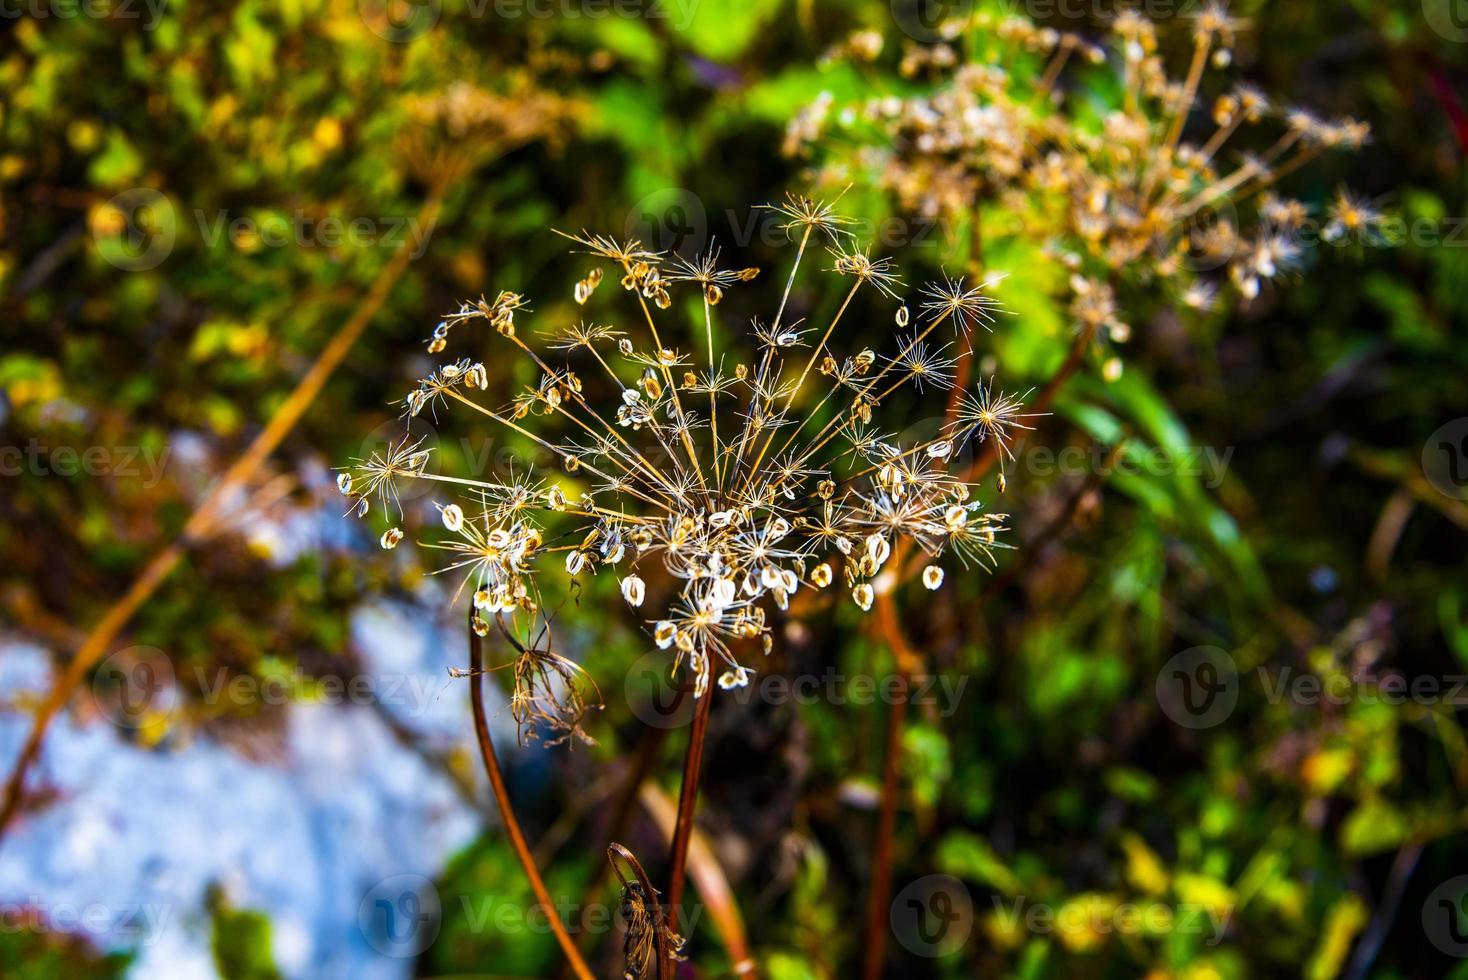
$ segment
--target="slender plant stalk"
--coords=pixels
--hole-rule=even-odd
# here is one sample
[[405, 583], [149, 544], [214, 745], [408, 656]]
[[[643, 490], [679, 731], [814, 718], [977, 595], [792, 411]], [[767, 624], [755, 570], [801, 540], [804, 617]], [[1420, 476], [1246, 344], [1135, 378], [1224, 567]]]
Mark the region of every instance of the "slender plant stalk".
[[866, 952], [863, 974], [865, 980], [877, 980], [881, 976], [889, 927], [888, 909], [891, 891], [893, 856], [902, 734], [906, 718], [911, 681], [921, 664], [921, 657], [909, 644], [898, 623], [892, 591], [880, 595], [877, 604], [877, 624], [892, 649], [898, 683], [890, 704], [885, 742], [881, 798], [866, 919]]
[[481, 755], [504, 827], [538, 902], [542, 908], [557, 940], [578, 980], [593, 980], [593, 975], [560, 919], [548, 890], [537, 868], [512, 807], [503, 775], [494, 750], [486, 715], [483, 696], [483, 664], [482, 639], [473, 628], [474, 610], [469, 612], [470, 682], [471, 703], [475, 732]]
[[[36, 713], [25, 742], [5, 786], [3, 803], [0, 807], [0, 840], [2, 842], [24, 799], [26, 776], [38, 758], [50, 724], [135, 614], [151, 598], [183, 559], [189, 547], [210, 535], [226, 504], [246, 485], [297, 424], [381, 308], [412, 259], [414, 250], [403, 246], [381, 270], [369, 289], [280, 408], [195, 510], [176, 539], [152, 558], [124, 595], [113, 604], [90, 631]], [[432, 190], [419, 212], [417, 227], [431, 227], [437, 220], [446, 187]]]
[[[624, 837], [642, 785], [651, 771], [668, 733], [666, 728], [649, 727], [645, 731], [624, 783], [616, 795], [608, 828], [608, 837], [614, 840]], [[597, 900], [611, 864], [603, 865], [598, 863], [583, 892], [580, 925], [584, 934], [589, 931], [593, 903]], [[686, 687], [679, 687], [679, 704], [686, 691]]]
[[685, 876], [689, 845], [692, 836], [700, 773], [713, 697], [711, 692], [705, 692], [703, 697], [697, 699], [684, 766], [677, 818], [671, 845], [668, 895], [669, 921], [672, 928], [677, 930], [679, 926], [679, 910], [684, 892]]
[[[742, 915], [735, 899], [732, 887], [708, 841], [695, 827], [691, 835], [688, 865], [690, 882], [697, 891], [714, 933], [722, 944], [730, 962], [730, 972], [736, 976], [759, 975], [754, 960], [750, 953]], [[673, 800], [652, 780], [642, 784], [639, 801], [665, 838], [671, 841], [676, 819], [676, 808]]]
[[[880, 977], [885, 956], [889, 928], [887, 914], [891, 891], [893, 848], [895, 829], [902, 728], [905, 722], [910, 681], [922, 659], [909, 645], [898, 623], [892, 590], [877, 596], [878, 625], [892, 649], [895, 658], [899, 692], [890, 705], [884, 752], [883, 778], [866, 920], [866, 945], [863, 973], [865, 980], [876, 980]], [[1065, 359], [1030, 407], [1038, 414], [1046, 411], [1064, 385], [1081, 367], [1094, 336], [1093, 327], [1079, 333]], [[980, 479], [997, 460], [997, 444], [985, 443], [986, 450], [976, 455], [963, 479], [969, 481]], [[899, 543], [895, 560], [904, 573], [897, 581], [906, 581], [913, 570], [903, 560], [905, 541]]]

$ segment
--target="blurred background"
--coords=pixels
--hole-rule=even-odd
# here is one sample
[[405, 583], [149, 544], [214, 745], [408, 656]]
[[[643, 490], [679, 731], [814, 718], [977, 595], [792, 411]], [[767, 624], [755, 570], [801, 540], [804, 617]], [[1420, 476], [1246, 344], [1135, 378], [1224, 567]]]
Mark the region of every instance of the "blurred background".
[[[373, 526], [345, 519], [333, 471], [400, 432], [398, 400], [433, 366], [422, 341], [458, 301], [505, 288], [563, 303], [576, 274], [554, 229], [608, 233], [687, 253], [714, 239], [774, 277], [787, 259], [754, 229], [752, 207], [822, 184], [840, 147], [805, 146], [790, 124], [824, 95], [840, 104], [922, 87], [894, 66], [941, 18], [988, 6], [1086, 34], [1115, 16], [1116, 4], [772, 0], [109, 0], [95, 5], [21, 0], [0, 5], [0, 763], [9, 774], [38, 716], [50, 721], [0, 844], [0, 975], [8, 977], [551, 977], [563, 967], [490, 805], [469, 727], [462, 621], [429, 553], [379, 550]], [[1289, 192], [1322, 207], [1344, 182], [1413, 231], [1369, 248], [1311, 247], [1292, 281], [1185, 328], [1165, 307], [1131, 311], [1124, 374], [1108, 380], [1098, 358], [1075, 375], [1006, 467], [1012, 545], [993, 574], [968, 576], [900, 607], [928, 671], [903, 719], [884, 976], [1468, 978], [1468, 584], [1464, 561], [1468, 516], [1468, 7], [1457, 0], [1233, 3], [1252, 23], [1235, 46], [1233, 72], [1282, 101], [1369, 121], [1373, 142], [1289, 175]], [[769, 978], [856, 976], [863, 961], [893, 654], [867, 621], [843, 610], [791, 629], [769, 673], [809, 684], [755, 688], [715, 704], [704, 774], [685, 976], [725, 976], [740, 942]], [[494, 728], [520, 817], [562, 912], [600, 972], [620, 976], [621, 946], [605, 844], [621, 839], [659, 876], [687, 729], [639, 623], [599, 580], [564, 647], [599, 683], [606, 705], [588, 725], [596, 745], [518, 746], [502, 688], [490, 683]], [[1066, 305], [1027, 273], [1047, 259], [1019, 226], [988, 261], [1015, 281], [1000, 296], [1013, 311], [975, 351], [1011, 391], [1045, 384], [1072, 343]], [[841, 205], [873, 230], [915, 284], [971, 263], [962, 227], [910, 214], [887, 188], [855, 178]], [[427, 418], [417, 421], [447, 471], [471, 473], [524, 452], [512, 439]], [[1142, 5], [1186, 63], [1189, 3]], [[47, 698], [91, 637], [94, 648], [63, 705]], [[488, 361], [493, 386], [532, 381], [524, 365]], [[858, 30], [882, 39], [876, 59], [843, 56]]]

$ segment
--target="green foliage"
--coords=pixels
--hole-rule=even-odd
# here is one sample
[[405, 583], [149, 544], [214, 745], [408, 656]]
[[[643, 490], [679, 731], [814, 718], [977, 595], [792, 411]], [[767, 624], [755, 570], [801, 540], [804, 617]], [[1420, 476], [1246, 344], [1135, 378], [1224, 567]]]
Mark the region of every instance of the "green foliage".
[[[901, 624], [935, 676], [966, 682], [955, 707], [914, 704], [900, 739], [903, 764], [894, 881], [951, 874], [971, 893], [975, 927], [962, 955], [930, 962], [889, 941], [889, 975], [1177, 978], [1346, 975], [1372, 926], [1385, 930], [1369, 972], [1385, 977], [1468, 976], [1422, 940], [1419, 910], [1429, 891], [1464, 859], [1468, 749], [1459, 708], [1385, 696], [1387, 679], [1446, 678], [1468, 671], [1468, 589], [1462, 581], [1463, 502], [1428, 485], [1420, 467], [1425, 440], [1468, 406], [1468, 249], [1445, 242], [1468, 203], [1449, 90], [1463, 91], [1463, 49], [1431, 31], [1415, 1], [1236, 5], [1260, 19], [1236, 55], [1245, 75], [1273, 93], [1373, 121], [1377, 139], [1362, 155], [1294, 174], [1291, 192], [1321, 203], [1342, 179], [1386, 201], [1406, 232], [1377, 250], [1313, 249], [1301, 277], [1245, 312], [1184, 323], [1165, 307], [1138, 311], [1119, 379], [1106, 382], [1090, 353], [1005, 473], [1012, 545], [995, 574], [951, 575], [940, 592], [900, 591]], [[669, 0], [667, 18], [474, 18], [452, 1], [433, 30], [405, 44], [382, 41], [351, 3], [243, 1], [230, 5], [171, 2], [156, 29], [84, 17], [8, 24], [0, 71], [0, 447], [40, 445], [46, 466], [0, 477], [0, 608], [9, 627], [66, 651], [182, 527], [202, 494], [261, 428], [397, 252], [384, 242], [268, 244], [258, 232], [331, 217], [388, 223], [417, 216], [441, 172], [410, 146], [416, 103], [468, 82], [504, 99], [554, 95], [576, 106], [564, 125], [471, 160], [445, 191], [443, 214], [351, 355], [249, 493], [253, 515], [278, 520], [341, 510], [326, 468], [346, 463], [429, 366], [420, 346], [436, 318], [462, 299], [522, 289], [548, 319], [579, 316], [563, 281], [545, 271], [560, 247], [547, 228], [623, 233], [695, 196], [720, 243], [779, 277], [759, 240], [738, 241], [725, 216], [804, 187], [806, 161], [779, 155], [784, 123], [825, 91], [841, 103], [925, 86], [890, 70], [906, 44], [885, 3]], [[854, 976], [860, 957], [888, 705], [815, 702], [716, 706], [700, 823], [724, 865], [762, 970], [774, 979]], [[184, 565], [130, 623], [127, 640], [164, 649], [187, 686], [195, 668], [264, 679], [358, 670], [347, 623], [360, 604], [384, 595], [435, 609], [436, 555], [378, 551], [352, 531], [294, 553], [239, 519], [193, 546]], [[597, 576], [564, 608], [559, 644], [595, 677], [607, 703], [584, 750], [529, 748], [515, 795], [535, 839], [568, 810], [581, 814], [548, 863], [552, 893], [579, 897], [606, 845], [605, 776], [634, 756], [648, 730], [625, 702], [625, 673], [648, 647], [608, 576]], [[975, 341], [973, 371], [1014, 391], [1043, 386], [1070, 353], [1074, 325], [1058, 297], [1068, 277], [1020, 213], [985, 202], [983, 263], [1011, 314]], [[524, 918], [530, 896], [512, 852], [492, 829], [442, 873], [444, 927], [419, 972], [550, 975], [560, 964], [551, 938]], [[886, 678], [893, 658], [870, 622], [812, 599], [768, 673]], [[1239, 672], [1238, 706], [1214, 728], [1177, 725], [1158, 702], [1158, 679], [1174, 654], [1204, 644], [1227, 650]], [[0, 934], [0, 975], [27, 979], [124, 976], [130, 958], [40, 927]], [[999, 913], [1019, 899], [1097, 922], [1129, 902], [1230, 913], [1221, 940], [1173, 921], [1131, 934], [1036, 930]], [[214, 909], [211, 935], [221, 976], [273, 978], [269, 921], [255, 911]], [[970, 216], [922, 242], [888, 246], [913, 284], [972, 264]], [[501, 453], [549, 466], [524, 439], [486, 445], [446, 425], [436, 435], [443, 471], [466, 476]], [[160, 472], [61, 473], [54, 450], [97, 446], [169, 456]], [[210, 705], [193, 689], [170, 723], [188, 732], [279, 723], [277, 711]], [[884, 187], [856, 183], [842, 202], [869, 229], [901, 215]], [[820, 56], [856, 27], [879, 29], [887, 43], [875, 67]], [[1097, 131], [1120, 96], [1097, 70], [1077, 118]], [[689, 938], [700, 970], [727, 959], [707, 916]], [[626, 832], [657, 877], [664, 843], [638, 815]], [[669, 786], [683, 750], [681, 729], [655, 748], [654, 775]], [[521, 361], [490, 364], [495, 390], [509, 393], [537, 379]], [[172, 247], [157, 265], [140, 264], [125, 220]], [[1176, 465], [1203, 450], [1229, 454], [1221, 472]], [[124, 215], [117, 197], [139, 187], [163, 195]], [[1044, 64], [1027, 54], [1008, 63], [1018, 78], [1035, 78]], [[1345, 699], [1300, 697], [1302, 677]], [[1409, 863], [1397, 916], [1383, 903]], [[890, 319], [868, 318], [872, 345], [890, 336]], [[1077, 473], [1052, 462], [1067, 448], [1085, 460]], [[978, 51], [998, 58], [1001, 39], [981, 37]], [[818, 299], [792, 300], [814, 322]]]

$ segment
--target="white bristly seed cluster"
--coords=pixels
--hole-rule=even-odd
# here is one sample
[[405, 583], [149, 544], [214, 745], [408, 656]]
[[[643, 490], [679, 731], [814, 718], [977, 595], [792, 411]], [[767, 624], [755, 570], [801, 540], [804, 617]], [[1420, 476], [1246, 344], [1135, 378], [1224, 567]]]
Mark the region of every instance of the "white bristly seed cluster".
[[[967, 445], [992, 440], [1002, 460], [1015, 431], [1028, 428], [1022, 404], [983, 381], [955, 394], [953, 345], [990, 323], [998, 307], [982, 287], [948, 279], [922, 289], [922, 302], [910, 313], [892, 264], [853, 247], [843, 217], [826, 204], [792, 196], [774, 208], [797, 251], [769, 318], [750, 322], [748, 349], [715, 344], [716, 312], [727, 291], [757, 279], [758, 269], [719, 269], [717, 248], [690, 261], [593, 235], [566, 236], [595, 263], [571, 291], [578, 305], [590, 304], [608, 271], [628, 298], [629, 328], [583, 322], [550, 326], [544, 351], [527, 344], [520, 321], [530, 314], [526, 298], [511, 291], [464, 305], [437, 325], [429, 352], [445, 351], [454, 329], [482, 323], [540, 372], [538, 381], [499, 405], [485, 401], [489, 378], [481, 362], [460, 358], [441, 366], [404, 399], [405, 415], [448, 408], [482, 415], [555, 455], [567, 477], [524, 472], [501, 480], [462, 480], [428, 472], [429, 452], [408, 439], [347, 469], [338, 484], [363, 516], [373, 496], [391, 513], [401, 480], [436, 480], [458, 496], [438, 505], [446, 539], [427, 543], [450, 557], [442, 571], [459, 574], [473, 595], [476, 630], [488, 631], [488, 618], [542, 615], [539, 572], [555, 561], [572, 577], [614, 574], [627, 605], [642, 610], [657, 601], [648, 626], [657, 647], [669, 651], [672, 670], [686, 664], [702, 697], [713, 675], [725, 689], [748, 683], [752, 669], [735, 654], [771, 647], [771, 620], [801, 589], [825, 589], [839, 580], [863, 611], [898, 577], [884, 573], [900, 539], [909, 539], [928, 559], [920, 578], [929, 590], [944, 585], [944, 565], [989, 564], [1006, 516], [985, 510], [972, 486], [949, 468]], [[903, 390], [944, 394], [932, 414], [941, 415], [952, 393], [956, 409], [933, 439], [901, 446], [880, 427], [882, 407]], [[801, 268], [816, 263], [823, 248], [844, 291], [842, 304], [822, 329], [791, 321], [788, 303]], [[860, 291], [869, 304], [892, 305], [894, 353], [843, 349], [839, 339]], [[689, 326], [679, 327], [671, 310], [674, 292], [689, 289]], [[396, 547], [403, 534], [395, 526], [382, 535], [383, 548]]]

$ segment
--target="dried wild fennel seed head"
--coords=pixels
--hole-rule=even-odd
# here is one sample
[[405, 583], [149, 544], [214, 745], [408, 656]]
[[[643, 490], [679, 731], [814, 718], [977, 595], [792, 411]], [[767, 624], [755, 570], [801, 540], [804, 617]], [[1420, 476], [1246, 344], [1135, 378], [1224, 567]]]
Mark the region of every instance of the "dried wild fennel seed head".
[[[812, 160], [815, 182], [837, 186], [866, 179], [890, 191], [905, 210], [962, 225], [982, 205], [995, 204], [1017, 232], [1046, 241], [1048, 254], [1069, 266], [1076, 327], [1101, 341], [1125, 342], [1131, 330], [1111, 306], [1109, 289], [1124, 286], [1155, 291], [1182, 308], [1203, 312], [1216, 308], [1223, 295], [1250, 303], [1267, 283], [1289, 278], [1305, 261], [1302, 227], [1313, 217], [1304, 203], [1276, 196], [1280, 180], [1328, 150], [1355, 151], [1370, 139], [1369, 125], [1348, 118], [1325, 119], [1305, 109], [1283, 105], [1231, 76], [1233, 46], [1247, 25], [1216, 0], [1188, 19], [1175, 57], [1166, 56], [1158, 26], [1133, 10], [1120, 14], [1100, 41], [1040, 26], [1021, 14], [972, 9], [944, 24], [934, 45], [908, 44], [897, 70], [920, 87], [912, 96], [887, 95], [844, 106], [825, 94], [796, 116], [787, 127], [785, 151]], [[1320, 239], [1379, 245], [1384, 215], [1343, 190], [1321, 215]], [[832, 59], [872, 61], [871, 46], [848, 42], [832, 50]], [[1116, 105], [1102, 108], [1079, 92], [1117, 92]], [[1029, 68], [1037, 54], [1044, 69]]]
[[[893, 264], [852, 245], [845, 218], [829, 204], [793, 196], [774, 207], [795, 251], [788, 274], [761, 278], [753, 268], [721, 269], [717, 248], [691, 259], [664, 256], [640, 245], [585, 233], [567, 237], [592, 263], [569, 290], [577, 305], [610, 308], [594, 322], [535, 324], [528, 298], [511, 291], [465, 303], [440, 322], [428, 344], [434, 354], [454, 345], [499, 347], [534, 364], [539, 379], [507, 398], [495, 398], [483, 361], [459, 356], [436, 370], [402, 401], [406, 413], [454, 411], [498, 425], [551, 454], [559, 470], [513, 472], [503, 479], [459, 479], [430, 473], [426, 451], [409, 439], [348, 469], [340, 484], [364, 515], [373, 496], [390, 512], [401, 480], [437, 481], [446, 497], [438, 504], [445, 536], [425, 543], [447, 557], [441, 572], [458, 576], [482, 617], [542, 618], [544, 571], [557, 566], [575, 580], [611, 574], [626, 605], [645, 612], [653, 643], [669, 654], [671, 670], [690, 670], [700, 697], [714, 678], [723, 689], [744, 685], [753, 673], [746, 650], [770, 650], [775, 612], [789, 613], [796, 592], [842, 584], [863, 611], [900, 576], [888, 563], [903, 539], [927, 555], [927, 588], [943, 585], [942, 566], [990, 564], [1005, 516], [987, 511], [957, 461], [967, 445], [989, 442], [1002, 462], [1016, 433], [1030, 427], [1023, 403], [983, 381], [954, 393], [956, 359], [967, 354], [976, 327], [989, 327], [1000, 308], [985, 286], [950, 278], [926, 287], [912, 310]], [[802, 274], [828, 277], [844, 302], [820, 327], [793, 319], [790, 292]], [[930, 414], [946, 418], [933, 436], [905, 446], [883, 426], [894, 399], [910, 419], [914, 400], [941, 392]], [[883, 352], [846, 339], [843, 332], [862, 320], [852, 309], [859, 293], [863, 302], [892, 311]], [[739, 325], [723, 322], [730, 290], [757, 290], [768, 283], [768, 296], [740, 295], [768, 311], [752, 319], [740, 343], [727, 340]], [[544, 689], [555, 689], [560, 660], [543, 660]]]

